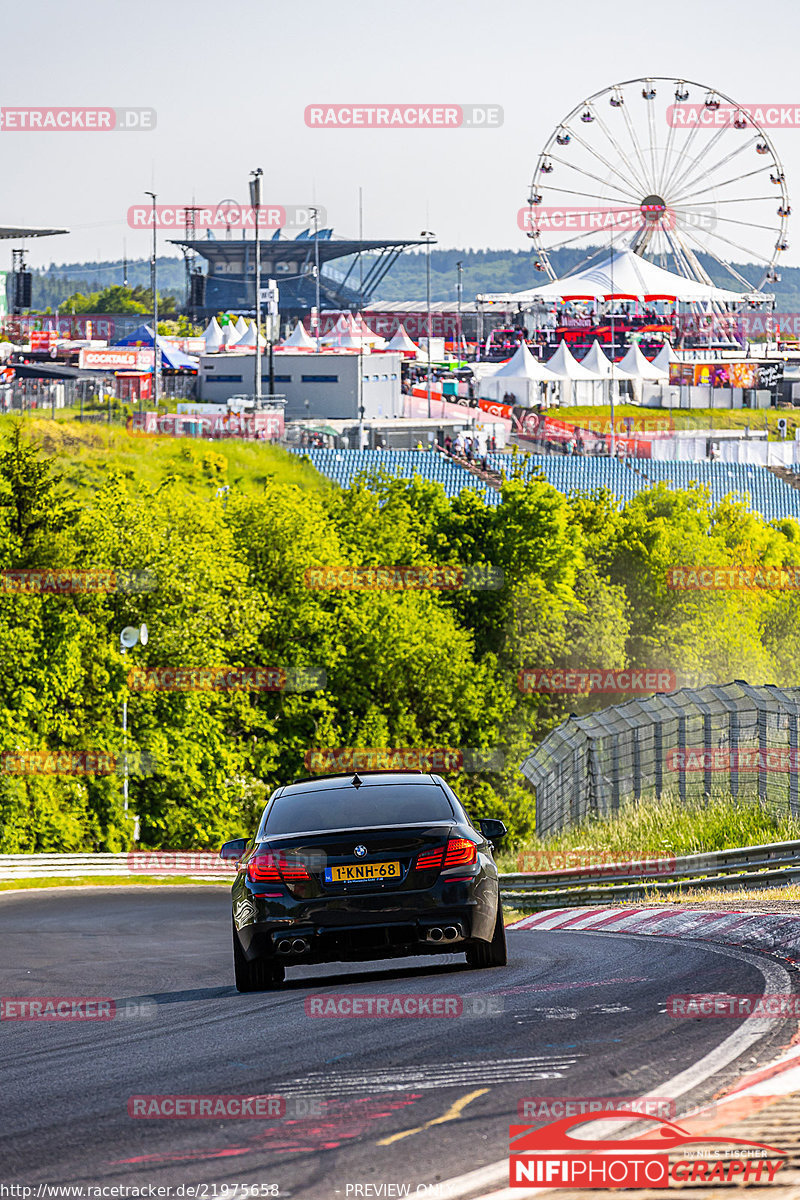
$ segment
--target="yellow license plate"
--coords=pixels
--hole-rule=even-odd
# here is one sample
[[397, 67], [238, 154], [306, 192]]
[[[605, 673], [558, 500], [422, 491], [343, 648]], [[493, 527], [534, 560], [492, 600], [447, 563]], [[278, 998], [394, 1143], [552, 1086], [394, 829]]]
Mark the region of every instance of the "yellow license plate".
[[382, 862], [366, 864], [349, 864], [329, 867], [325, 869], [325, 881], [337, 883], [356, 882], [387, 879], [396, 879], [401, 877], [401, 866], [399, 862]]

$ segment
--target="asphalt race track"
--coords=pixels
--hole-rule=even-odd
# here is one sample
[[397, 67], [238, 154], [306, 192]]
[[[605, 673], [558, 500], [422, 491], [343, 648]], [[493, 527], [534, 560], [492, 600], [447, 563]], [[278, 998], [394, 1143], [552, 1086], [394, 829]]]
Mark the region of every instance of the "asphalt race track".
[[[315, 1198], [380, 1195], [379, 1184], [410, 1185], [410, 1193], [505, 1158], [509, 1128], [524, 1097], [671, 1096], [668, 1085], [741, 1028], [739, 1020], [675, 1019], [664, 1014], [668, 995], [700, 992], [761, 993], [766, 983], [754, 957], [732, 955], [694, 943], [628, 936], [536, 931], [509, 933], [509, 968], [473, 972], [458, 957], [438, 967], [423, 959], [289, 970], [284, 991], [240, 996], [233, 988], [228, 890], [199, 887], [44, 890], [0, 898], [1, 993], [2, 997], [111, 997], [119, 1015], [104, 1021], [3, 1020], [0, 1024], [0, 1182], [17, 1184], [204, 1185], [196, 1196], [224, 1197], [224, 1185], [260, 1184], [262, 1195]], [[131, 1096], [252, 1096], [284, 1096], [288, 1115], [270, 1118], [135, 1118], [127, 1113]], [[307, 1014], [306, 999], [332, 996], [459, 997], [468, 1013], [448, 1017], [315, 1017]], [[705, 1098], [788, 1043], [794, 1024], [775, 1021], [754, 1045], [721, 1052], [718, 1070], [682, 1093], [677, 1112]]]

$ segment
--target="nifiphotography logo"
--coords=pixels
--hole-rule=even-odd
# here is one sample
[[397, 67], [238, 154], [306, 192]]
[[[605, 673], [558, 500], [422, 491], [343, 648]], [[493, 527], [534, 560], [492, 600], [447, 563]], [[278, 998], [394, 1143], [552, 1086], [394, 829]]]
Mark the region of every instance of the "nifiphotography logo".
[[[510, 1187], [529, 1187], [536, 1185], [592, 1189], [680, 1187], [691, 1181], [709, 1184], [771, 1183], [786, 1159], [786, 1152], [765, 1144], [732, 1137], [695, 1136], [671, 1121], [646, 1117], [637, 1118], [637, 1124], [649, 1122], [651, 1126], [639, 1136], [623, 1140], [579, 1136], [573, 1132], [576, 1127], [593, 1124], [584, 1114], [565, 1118], [544, 1126], [510, 1125]], [[630, 1125], [632, 1112], [615, 1110], [603, 1114], [603, 1121], [618, 1119]]]

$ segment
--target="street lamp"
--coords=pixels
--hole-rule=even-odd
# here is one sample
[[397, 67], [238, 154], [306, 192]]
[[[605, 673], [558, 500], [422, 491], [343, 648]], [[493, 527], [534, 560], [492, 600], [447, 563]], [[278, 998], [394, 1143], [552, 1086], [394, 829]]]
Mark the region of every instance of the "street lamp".
[[[148, 645], [149, 635], [146, 624], [142, 624], [138, 629], [132, 626], [125, 626], [120, 634], [121, 652], [123, 656], [137, 644]], [[123, 744], [123, 755], [124, 773], [123, 782], [124, 812], [127, 818], [129, 807], [129, 782], [127, 744], [127, 696], [123, 697], [122, 714]], [[134, 827], [133, 840], [137, 841], [139, 837], [139, 816], [134, 816]]]
[[436, 239], [436, 235], [431, 231], [421, 231], [420, 236], [426, 239], [427, 252], [426, 271], [427, 324], [427, 417], [431, 419], [431, 286], [430, 274], [431, 264], [431, 245]]
[[153, 318], [154, 352], [153, 397], [154, 407], [158, 409], [159, 397], [160, 373], [158, 336], [158, 308], [157, 285], [157, 216], [156, 193], [148, 191], [144, 192], [152, 198], [153, 230], [153, 244], [151, 278], [151, 283], [153, 294]]
[[255, 317], [256, 325], [254, 382], [255, 402], [256, 411], [260, 408], [261, 392], [261, 366], [260, 343], [261, 305], [260, 301], [261, 287], [259, 220], [259, 212], [261, 204], [261, 179], [264, 172], [259, 168], [251, 172], [251, 178], [249, 183], [251, 204], [254, 214], [255, 236]]
[[462, 334], [462, 274], [463, 262], [459, 260], [456, 264], [457, 270], [457, 303], [458, 349], [459, 360], [461, 360], [463, 339]]
[[314, 226], [316, 297], [316, 352], [320, 354], [320, 272], [319, 263], [318, 208], [312, 206], [309, 211], [313, 214]]

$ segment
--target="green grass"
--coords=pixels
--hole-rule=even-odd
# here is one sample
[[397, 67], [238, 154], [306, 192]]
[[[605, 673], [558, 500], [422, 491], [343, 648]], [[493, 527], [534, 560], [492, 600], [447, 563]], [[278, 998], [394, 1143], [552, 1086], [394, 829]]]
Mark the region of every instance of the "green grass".
[[[333, 486], [313, 468], [281, 448], [261, 443], [232, 440], [218, 441], [129, 433], [118, 425], [92, 424], [38, 417], [24, 420], [33, 439], [57, 459], [68, 483], [80, 494], [94, 491], [113, 472], [118, 472], [133, 490], [145, 486], [156, 488], [169, 476], [177, 476], [191, 492], [205, 496], [224, 483], [250, 492], [260, 491], [268, 479], [310, 490], [326, 489]], [[6, 433], [15, 417], [2, 417], [0, 421], [0, 436]]]
[[648, 858], [678, 857], [689, 854], [800, 838], [800, 820], [777, 816], [752, 799], [735, 802], [731, 797], [717, 797], [710, 800], [681, 801], [675, 798], [625, 805], [616, 816], [590, 821], [546, 840], [533, 838], [512, 852], [502, 853], [498, 859], [499, 870], [506, 872], [518, 871], [521, 856], [525, 871], [557, 869], [600, 861], [627, 861]]
[[[678, 431], [715, 428], [744, 430], [749, 425], [751, 430], [762, 432], [767, 424], [771, 440], [780, 440], [777, 422], [782, 417], [787, 420], [787, 439], [794, 439], [794, 428], [800, 426], [800, 411], [771, 409], [765, 410], [689, 409], [646, 408], [629, 404], [615, 405], [615, 421], [618, 432], [622, 432], [621, 422], [625, 417], [635, 420], [634, 433], [649, 429], [666, 429], [672, 427]], [[610, 406], [584, 406], [553, 407], [546, 414], [554, 419], [577, 424], [591, 422], [600, 423], [599, 432], [610, 432]]]
[[101, 887], [123, 885], [135, 885], [144, 884], [148, 885], [171, 886], [194, 884], [201, 886], [230, 886], [223, 880], [203, 880], [187, 876], [172, 876], [168, 878], [161, 877], [124, 875], [126, 876], [101, 876], [59, 877], [54, 876], [42, 878], [18, 879], [0, 881], [0, 892], [7, 891], [71, 886], [86, 887]]

